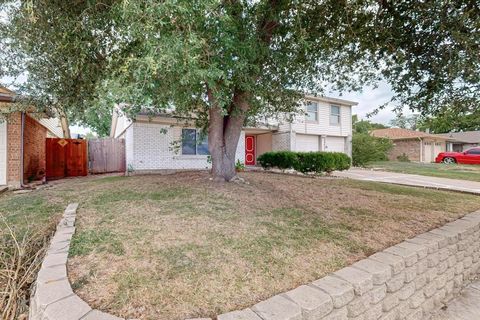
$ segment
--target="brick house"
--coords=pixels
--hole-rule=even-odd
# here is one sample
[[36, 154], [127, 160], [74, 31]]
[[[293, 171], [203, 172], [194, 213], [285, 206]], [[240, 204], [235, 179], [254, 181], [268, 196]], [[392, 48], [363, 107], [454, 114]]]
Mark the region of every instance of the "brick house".
[[[305, 96], [304, 112], [297, 114], [283, 114], [277, 119], [265, 119], [253, 127], [244, 127], [238, 142], [235, 159], [249, 166], [256, 166], [258, 156], [268, 151], [290, 150], [295, 151], [322, 151], [343, 152], [351, 156], [352, 116], [352, 107], [358, 103], [340, 99], [325, 97]], [[112, 118], [111, 138], [125, 138], [126, 152], [126, 164], [129, 169], [138, 172], [153, 172], [160, 170], [207, 169], [211, 166], [208, 155], [208, 142], [206, 137], [201, 137], [197, 128], [187, 120], [183, 119], [178, 119], [170, 113], [159, 114], [154, 116], [147, 113], [139, 113], [133, 122], [118, 107]]]
[[434, 162], [436, 156], [441, 152], [445, 152], [447, 147], [447, 137], [430, 134], [424, 132], [398, 128], [388, 128], [386, 129], [377, 129], [370, 132], [371, 135], [377, 137], [390, 139], [393, 143], [393, 147], [388, 156], [389, 160], [394, 161], [398, 160], [399, 157], [406, 155], [410, 161], [429, 163]]
[[0, 88], [0, 113], [3, 119], [0, 123], [0, 185], [5, 185], [11, 188], [19, 188], [26, 183], [36, 180], [40, 180], [44, 178], [46, 167], [46, 149], [45, 142], [47, 137], [62, 137], [62, 131], [58, 124], [58, 120], [54, 118], [48, 118], [43, 114], [14, 111], [10, 111], [11, 104], [15, 98], [15, 94], [11, 91], [5, 88]]

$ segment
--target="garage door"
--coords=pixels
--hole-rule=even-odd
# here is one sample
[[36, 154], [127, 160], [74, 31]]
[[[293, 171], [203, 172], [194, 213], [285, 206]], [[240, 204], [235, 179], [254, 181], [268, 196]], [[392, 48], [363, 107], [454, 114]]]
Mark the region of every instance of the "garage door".
[[296, 151], [305, 152], [315, 151], [319, 151], [319, 136], [317, 135], [311, 135], [297, 134], [296, 137]]
[[345, 152], [345, 137], [326, 137], [325, 144], [325, 151], [332, 152]]
[[433, 162], [434, 159], [433, 158], [434, 146], [432, 142], [424, 142], [424, 157], [423, 162], [428, 163]]
[[0, 122], [0, 185], [6, 185], [7, 161], [7, 137], [6, 122], [4, 122], [6, 121]]

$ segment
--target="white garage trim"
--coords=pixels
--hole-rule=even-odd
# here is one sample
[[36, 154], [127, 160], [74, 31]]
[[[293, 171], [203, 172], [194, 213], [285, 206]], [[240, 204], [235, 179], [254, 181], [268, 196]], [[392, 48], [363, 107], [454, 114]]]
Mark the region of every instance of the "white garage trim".
[[346, 138], [344, 137], [327, 136], [325, 142], [325, 151], [330, 152], [341, 152], [345, 153], [346, 152], [345, 145]]
[[6, 121], [1, 121], [0, 124], [0, 185], [6, 185], [7, 183], [7, 126]]
[[313, 151], [315, 152], [320, 150], [320, 137], [321, 136], [317, 135], [296, 134], [295, 140], [296, 146], [295, 151], [304, 152], [309, 152]]

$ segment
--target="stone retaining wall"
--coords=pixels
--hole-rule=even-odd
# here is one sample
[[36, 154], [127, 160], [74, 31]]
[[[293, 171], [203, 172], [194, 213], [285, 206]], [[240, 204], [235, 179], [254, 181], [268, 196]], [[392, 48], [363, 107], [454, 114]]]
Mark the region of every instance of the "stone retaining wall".
[[[478, 274], [480, 263], [480, 210], [455, 221], [386, 249], [318, 280], [285, 293], [274, 296], [247, 309], [219, 315], [218, 320], [381, 320], [428, 319], [431, 314], [442, 307]], [[66, 265], [70, 240], [75, 230], [74, 226], [77, 204], [70, 204], [66, 209], [38, 275], [35, 292], [31, 300], [30, 319], [37, 320], [79, 320], [114, 320], [119, 318], [92, 309], [73, 292], [67, 278]]]

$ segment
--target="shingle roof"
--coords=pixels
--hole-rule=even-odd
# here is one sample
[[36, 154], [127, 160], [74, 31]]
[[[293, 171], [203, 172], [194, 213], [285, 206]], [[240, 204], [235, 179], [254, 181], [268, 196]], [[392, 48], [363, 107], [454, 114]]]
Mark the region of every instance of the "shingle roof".
[[447, 140], [447, 137], [439, 136], [434, 135], [419, 131], [405, 129], [399, 128], [387, 128], [385, 129], [377, 129], [370, 132], [372, 136], [392, 139], [393, 140], [407, 139], [426, 138], [434, 138], [438, 139], [439, 138], [443, 140]]
[[468, 131], [464, 132], [460, 132], [443, 134], [438, 134], [438, 136], [446, 137], [448, 139], [454, 139], [460, 142], [471, 143], [480, 143], [480, 131]]

